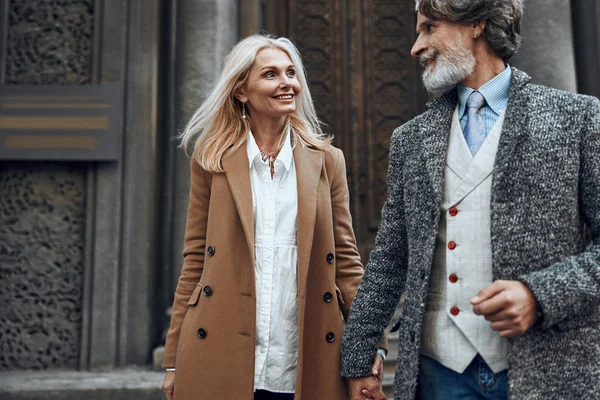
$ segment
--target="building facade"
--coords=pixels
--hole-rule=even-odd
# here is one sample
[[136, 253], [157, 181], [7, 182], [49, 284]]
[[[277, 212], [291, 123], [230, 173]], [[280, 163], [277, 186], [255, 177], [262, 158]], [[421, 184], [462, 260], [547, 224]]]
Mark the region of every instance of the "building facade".
[[[117, 151], [113, 160], [27, 158], [0, 160], [0, 393], [2, 398], [37, 398], [13, 382], [6, 390], [16, 373], [36, 375], [37, 371], [77, 371], [82, 377], [135, 365], [141, 374], [152, 362], [154, 348], [160, 346], [168, 321], [167, 313], [179, 273], [189, 186], [189, 161], [172, 138], [206, 95], [226, 53], [240, 38], [261, 30], [292, 38], [301, 50], [317, 110], [346, 156], [354, 226], [361, 253], [366, 261], [378, 227], [380, 210], [386, 197], [385, 179], [391, 131], [423, 110], [428, 97], [421, 86], [419, 64], [408, 54], [415, 38], [414, 0], [0, 0], [0, 133], [14, 116], [32, 117], [44, 112], [29, 108], [19, 114], [2, 95], [2, 88], [28, 87], [27, 105], [34, 101], [36, 88], [50, 87], [62, 96], [61, 85], [90, 88], [111, 84], [118, 98]], [[523, 29], [523, 47], [513, 64], [531, 74], [534, 81], [570, 91], [600, 95], [600, 4], [595, 0], [528, 0]], [[160, 392], [152, 374], [148, 399]], [[88, 111], [72, 106], [82, 116]]]

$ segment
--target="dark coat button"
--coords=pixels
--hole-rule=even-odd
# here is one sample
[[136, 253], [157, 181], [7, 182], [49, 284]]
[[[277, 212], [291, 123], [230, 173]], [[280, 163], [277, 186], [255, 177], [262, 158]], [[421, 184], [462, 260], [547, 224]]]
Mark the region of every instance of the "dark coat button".
[[207, 250], [207, 252], [209, 256], [213, 256], [215, 253], [215, 248], [213, 246], [209, 246]]
[[323, 300], [327, 303], [331, 303], [333, 296], [331, 292], [326, 292], [323, 296]]
[[209, 286], [205, 286], [203, 290], [206, 296], [211, 296], [213, 292], [211, 287]]
[[328, 253], [326, 257], [327, 262], [331, 264], [332, 262], [333, 264], [334, 259], [334, 255], [332, 253]]
[[326, 341], [330, 343], [333, 343], [335, 340], [335, 334], [332, 332], [328, 332], [326, 335]]
[[202, 328], [199, 328], [197, 333], [199, 338], [202, 339], [206, 338], [207, 334], [206, 330]]

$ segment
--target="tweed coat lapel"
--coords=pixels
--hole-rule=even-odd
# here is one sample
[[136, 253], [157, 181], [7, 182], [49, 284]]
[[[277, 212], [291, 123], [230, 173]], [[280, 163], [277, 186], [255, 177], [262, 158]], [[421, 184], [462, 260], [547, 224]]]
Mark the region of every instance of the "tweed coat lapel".
[[303, 295], [306, 289], [307, 277], [311, 254], [316, 220], [318, 186], [323, 166], [323, 152], [311, 149], [299, 143], [294, 148], [294, 158], [297, 180], [298, 203], [297, 230], [298, 272], [297, 274], [298, 294]]
[[527, 94], [523, 92], [523, 88], [531, 79], [527, 74], [515, 68], [512, 68], [512, 78], [508, 104], [505, 113], [505, 118], [502, 131], [499, 142], [494, 169], [494, 176], [495, 182], [502, 178], [502, 175], [509, 172], [511, 158], [528, 132], [530, 100]]
[[233, 198], [241, 221], [251, 257], [252, 265], [254, 265], [254, 235], [253, 204], [249, 165], [245, 141], [236, 151], [224, 157], [222, 162]]
[[427, 104], [430, 112], [435, 112], [437, 117], [431, 119], [428, 123], [424, 123], [421, 127], [422, 141], [422, 151], [425, 167], [429, 176], [432, 187], [433, 193], [431, 206], [438, 210], [441, 205], [443, 198], [444, 187], [443, 185], [447, 151], [453, 113], [458, 100], [456, 88], [437, 99], [433, 100]]

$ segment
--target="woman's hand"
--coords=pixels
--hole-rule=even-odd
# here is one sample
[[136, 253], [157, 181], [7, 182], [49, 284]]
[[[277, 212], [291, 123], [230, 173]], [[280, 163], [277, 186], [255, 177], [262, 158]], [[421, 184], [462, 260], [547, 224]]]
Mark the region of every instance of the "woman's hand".
[[166, 397], [167, 400], [173, 400], [174, 387], [175, 377], [175, 373], [177, 372], [172, 371], [168, 371], [167, 373], [166, 371], [162, 384], [162, 388], [165, 393]]

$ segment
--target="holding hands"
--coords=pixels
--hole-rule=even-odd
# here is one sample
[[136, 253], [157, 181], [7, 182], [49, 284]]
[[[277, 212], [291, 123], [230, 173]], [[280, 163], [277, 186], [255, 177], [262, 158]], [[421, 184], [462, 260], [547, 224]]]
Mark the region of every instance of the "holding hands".
[[372, 366], [372, 376], [353, 378], [349, 378], [350, 384], [351, 400], [387, 400], [387, 398], [383, 392], [382, 388], [383, 376], [383, 359], [381, 355], [377, 354]]

